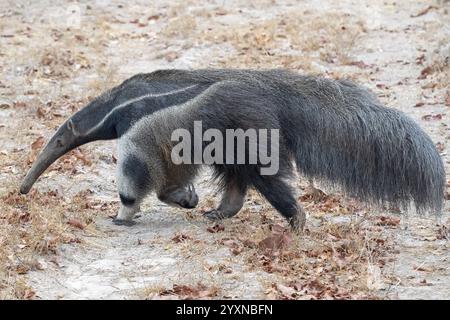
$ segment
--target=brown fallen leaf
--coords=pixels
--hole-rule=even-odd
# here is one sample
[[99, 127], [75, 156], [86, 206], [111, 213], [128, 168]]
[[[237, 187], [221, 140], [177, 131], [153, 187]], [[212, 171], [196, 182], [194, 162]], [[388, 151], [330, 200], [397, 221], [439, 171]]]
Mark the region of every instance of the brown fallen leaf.
[[219, 242], [222, 244], [230, 248], [233, 255], [238, 255], [242, 252], [243, 248], [242, 247], [239, 243], [238, 241], [231, 239], [223, 239]]
[[428, 115], [424, 115], [422, 118], [422, 119], [427, 121], [434, 120], [440, 120], [444, 117], [443, 116], [442, 114], [437, 114], [433, 115], [429, 114]]
[[214, 13], [218, 16], [223, 16], [229, 14], [227, 13], [229, 12], [224, 9], [219, 9]]
[[266, 238], [259, 242], [258, 246], [260, 250], [271, 253], [287, 248], [291, 243], [292, 241], [292, 236], [287, 232], [280, 234], [274, 234]]
[[209, 298], [217, 296], [219, 289], [215, 287], [208, 287], [200, 283], [195, 286], [174, 284], [172, 289], [161, 291], [159, 294], [162, 296], [173, 295], [177, 295], [182, 298], [187, 299], [194, 299]]
[[184, 242], [188, 240], [189, 240], [193, 239], [188, 235], [184, 234], [176, 234], [172, 239], [175, 243], [179, 243]]
[[443, 152], [445, 150], [445, 146], [444, 143], [440, 142], [439, 142], [437, 143], [436, 144], [436, 148], [439, 152]]
[[437, 7], [435, 6], [430, 5], [421, 10], [419, 12], [415, 14], [412, 14], [409, 16], [413, 18], [422, 16], [426, 14], [431, 10], [433, 9], [437, 9]]
[[305, 190], [305, 194], [302, 195], [299, 199], [300, 201], [305, 202], [313, 201], [314, 202], [319, 202], [327, 199], [328, 195], [326, 193], [319, 189], [311, 185], [309, 185]]
[[340, 253], [335, 250], [333, 250], [332, 258], [333, 260], [340, 269], [342, 269], [346, 266], [354, 261], [357, 257], [358, 256], [349, 255], [351, 256], [345, 256], [344, 254]]
[[31, 149], [33, 150], [37, 150], [42, 148], [44, 144], [45, 140], [42, 136], [38, 137], [31, 145]]
[[72, 218], [68, 220], [67, 223], [68, 224], [76, 228], [80, 229], [84, 229], [86, 227], [84, 223], [81, 221], [75, 218]]
[[[438, 233], [437, 238], [439, 240], [446, 240], [450, 239], [449, 235], [449, 231], [446, 225], [440, 225], [437, 232]], [[447, 193], [447, 196], [449, 196], [449, 193]], [[448, 201], [450, 198], [447, 198]]]
[[15, 107], [21, 108], [26, 107], [26, 103], [22, 101], [15, 101], [13, 104], [14, 108]]
[[429, 83], [428, 83], [422, 86], [421, 88], [424, 89], [434, 89], [437, 85], [437, 83], [431, 82]]
[[288, 231], [285, 227], [279, 224], [273, 224], [275, 225], [270, 225], [270, 229], [273, 235], [280, 235]]
[[380, 218], [379, 216], [379, 221], [375, 224], [378, 226], [391, 226], [395, 227], [399, 225], [400, 223], [400, 218], [390, 217], [385, 216], [381, 216]]
[[426, 79], [428, 75], [432, 73], [432, 67], [430, 66], [428, 66], [423, 69], [422, 70], [420, 76], [417, 78], [421, 80], [422, 79]]
[[419, 102], [415, 104], [414, 107], [421, 107], [425, 105], [425, 103], [423, 102]]
[[417, 266], [419, 267], [413, 267], [414, 272], [415, 271], [428, 272], [433, 272], [434, 270], [433, 268], [429, 268], [421, 266]]
[[253, 241], [249, 239], [247, 239], [243, 241], [243, 245], [246, 247], [250, 248], [254, 248], [256, 247], [256, 243]]
[[37, 155], [42, 148], [44, 144], [45, 140], [42, 136], [39, 136], [31, 145], [31, 152], [29, 155], [28, 160], [28, 164], [30, 164], [34, 162], [36, 160], [37, 156]]
[[176, 52], [174, 51], [173, 51], [166, 53], [164, 56], [164, 57], [168, 62], [172, 62], [177, 59], [179, 58], [179, 54]]
[[92, 161], [84, 154], [80, 148], [76, 148], [78, 149], [73, 150], [73, 154], [77, 159], [82, 161], [84, 165], [90, 166], [92, 163]]
[[26, 289], [23, 295], [23, 299], [27, 300], [31, 300], [35, 298], [36, 296], [36, 292], [34, 290], [30, 289]]
[[38, 118], [44, 118], [48, 112], [49, 111], [43, 108], [44, 107], [39, 106], [37, 109], [36, 113], [37, 113]]
[[289, 286], [286, 286], [282, 284], [275, 284], [275, 287], [278, 292], [282, 295], [282, 298], [287, 299], [293, 299], [297, 291], [293, 288]]
[[367, 68], [371, 66], [367, 64], [362, 61], [351, 61], [351, 62], [347, 64], [349, 65], [356, 66], [362, 69], [363, 68]]
[[419, 57], [416, 58], [416, 64], [420, 65], [424, 65], [423, 64], [425, 60], [425, 54], [422, 53]]
[[215, 224], [214, 226], [210, 227], [207, 228], [207, 231], [211, 233], [217, 233], [225, 230], [225, 227], [221, 224]]

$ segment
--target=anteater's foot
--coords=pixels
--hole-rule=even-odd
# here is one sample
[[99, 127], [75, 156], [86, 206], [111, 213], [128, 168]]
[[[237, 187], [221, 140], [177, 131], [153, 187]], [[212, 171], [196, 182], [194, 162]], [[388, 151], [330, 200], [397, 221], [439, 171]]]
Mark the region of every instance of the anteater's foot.
[[220, 211], [216, 209], [212, 209], [204, 213], [203, 216], [212, 221], [215, 221], [222, 220], [230, 217], [224, 214]]
[[114, 218], [113, 221], [114, 224], [117, 225], [130, 227], [136, 224], [137, 223], [132, 220], [127, 220]]
[[306, 215], [304, 211], [300, 209], [298, 213], [299, 214], [297, 214], [289, 219], [289, 224], [291, 228], [292, 231], [296, 233], [301, 233], [303, 230], [305, 226], [306, 220]]

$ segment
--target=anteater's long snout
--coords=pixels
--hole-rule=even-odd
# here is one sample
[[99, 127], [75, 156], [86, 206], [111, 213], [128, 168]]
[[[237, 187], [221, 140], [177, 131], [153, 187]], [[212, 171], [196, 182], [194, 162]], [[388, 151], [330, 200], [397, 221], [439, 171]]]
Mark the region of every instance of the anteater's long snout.
[[36, 181], [46, 169], [64, 154], [82, 144], [68, 127], [65, 124], [60, 127], [41, 152], [24, 179], [20, 187], [20, 193], [27, 194]]

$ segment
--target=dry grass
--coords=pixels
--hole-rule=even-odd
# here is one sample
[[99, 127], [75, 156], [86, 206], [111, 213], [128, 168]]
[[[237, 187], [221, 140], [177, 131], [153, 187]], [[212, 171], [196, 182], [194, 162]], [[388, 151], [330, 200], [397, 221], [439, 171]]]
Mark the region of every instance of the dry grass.
[[[172, 239], [159, 239], [158, 246], [174, 248], [183, 256], [183, 264], [200, 264], [203, 268], [201, 283], [203, 290], [210, 290], [220, 295], [202, 296], [203, 298], [225, 297], [212, 289], [223, 287], [223, 283], [234, 277], [239, 281], [239, 275], [234, 273], [235, 260], [245, 260], [247, 272], [265, 272], [272, 275], [260, 280], [262, 286], [266, 288], [266, 299], [368, 299], [379, 298], [379, 290], [388, 288], [390, 281], [390, 271], [383, 269], [394, 249], [393, 239], [386, 235], [386, 227], [397, 228], [399, 221], [393, 219], [391, 224], [383, 222], [384, 227], [379, 226], [380, 222], [379, 218], [368, 214], [362, 206], [354, 202], [342, 200], [338, 195], [326, 196], [316, 201], [304, 196], [303, 205], [308, 208], [310, 215], [307, 229], [300, 235], [292, 234], [286, 227], [286, 223], [274, 209], [253, 190], [250, 190], [245, 206], [236, 218], [224, 222], [221, 228], [212, 228], [207, 238], [201, 238], [195, 233], [189, 232], [176, 234]], [[148, 299], [199, 298], [189, 290], [190, 296], [183, 291], [179, 292], [170, 287], [158, 286], [149, 286], [138, 292], [138, 297]], [[206, 262], [211, 251], [221, 252], [224, 248], [228, 250], [230, 257], [222, 260], [220, 264], [210, 264]], [[198, 276], [187, 282], [188, 275], [184, 275], [178, 280], [174, 279], [175, 284], [190, 287], [195, 294], [198, 283]], [[208, 208], [213, 204], [203, 200], [199, 210]]]
[[38, 270], [42, 268], [39, 260], [42, 255], [49, 256], [57, 254], [59, 245], [63, 243], [82, 243], [82, 234], [95, 234], [95, 229], [92, 225], [96, 216], [100, 214], [110, 214], [117, 209], [116, 203], [100, 203], [89, 199], [89, 194], [82, 192], [69, 199], [62, 196], [53, 191], [43, 193], [34, 190], [27, 196], [19, 195], [16, 188], [2, 194], [0, 199], [1, 203], [0, 226], [0, 241], [1, 245], [0, 260], [0, 299], [11, 298], [28, 299], [34, 297], [32, 289], [24, 286], [26, 273], [31, 270]]
[[[97, 41], [90, 44], [88, 35], [63, 32], [40, 25], [36, 25], [31, 29], [20, 29], [10, 41], [9, 49], [1, 52], [1, 68], [7, 68], [5, 61], [14, 61], [14, 76], [2, 92], [12, 100], [5, 107], [21, 117], [21, 122], [6, 124], [0, 135], [6, 142], [11, 138], [9, 130], [15, 130], [20, 134], [14, 138], [14, 146], [7, 146], [0, 158], [2, 180], [9, 184], [1, 187], [0, 201], [0, 299], [34, 299], [34, 290], [27, 285], [26, 274], [31, 270], [38, 270], [43, 267], [39, 261], [46, 255], [51, 261], [62, 243], [82, 243], [82, 235], [94, 233], [93, 221], [96, 215], [109, 213], [115, 211], [117, 205], [108, 203], [98, 203], [91, 199], [88, 190], [71, 197], [63, 196], [56, 191], [41, 192], [34, 190], [27, 196], [17, 194], [20, 178], [28, 169], [45, 143], [44, 135], [61, 124], [64, 119], [87, 103], [89, 96], [94, 96], [114, 84], [116, 73], [116, 67], [101, 62], [100, 58], [92, 62], [89, 57], [99, 55], [104, 47], [106, 31], [105, 26], [98, 26], [94, 33]], [[83, 149], [78, 149], [63, 157], [48, 170], [74, 175], [84, 167], [92, 165], [89, 156], [85, 155]], [[76, 94], [72, 89], [73, 78], [91, 72], [93, 67], [101, 75], [92, 80], [82, 95]], [[42, 38], [26, 49], [22, 44], [28, 42], [36, 36]]]
[[[276, 18], [242, 22], [237, 25], [232, 25], [217, 19], [224, 15], [237, 13], [224, 10], [217, 9], [212, 11], [202, 10], [192, 13], [185, 13], [169, 20], [163, 30], [162, 35], [184, 40], [183, 47], [188, 49], [198, 43], [205, 45], [223, 45], [232, 46], [234, 52], [218, 60], [215, 64], [222, 67], [261, 68], [274, 68], [279, 67], [295, 69], [311, 72], [320, 72], [312, 62], [316, 60], [332, 64], [346, 64], [352, 62], [351, 51], [356, 39], [365, 31], [364, 23], [356, 17], [336, 12], [325, 14], [306, 12], [299, 14], [282, 13]], [[198, 17], [208, 17], [207, 23], [197, 24]]]

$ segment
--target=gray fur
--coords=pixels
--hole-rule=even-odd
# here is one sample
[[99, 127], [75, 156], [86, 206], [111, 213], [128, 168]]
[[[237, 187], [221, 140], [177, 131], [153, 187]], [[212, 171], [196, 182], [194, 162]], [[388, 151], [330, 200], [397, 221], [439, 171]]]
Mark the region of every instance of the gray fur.
[[[218, 70], [176, 71], [166, 71], [178, 80], [188, 76], [193, 83], [214, 83], [205, 91], [183, 104], [163, 109], [139, 120], [120, 140], [119, 148], [124, 149], [126, 154], [135, 154], [147, 164], [150, 173], [147, 193], [151, 191], [161, 192], [166, 184], [191, 182], [200, 167], [193, 165], [174, 166], [168, 157], [173, 144], [170, 140], [172, 131], [179, 128], [192, 129], [194, 120], [203, 120], [204, 129], [216, 128], [222, 131], [226, 128], [280, 128], [281, 140], [280, 157], [288, 159], [280, 169], [280, 178], [289, 177], [291, 172], [290, 159], [296, 163], [299, 171], [308, 177], [327, 181], [340, 187], [350, 195], [372, 204], [391, 205], [407, 208], [412, 199], [419, 214], [427, 210], [441, 212], [444, 192], [445, 175], [442, 161], [432, 141], [415, 122], [401, 112], [384, 107], [369, 91], [348, 81], [324, 79], [319, 77], [301, 76], [291, 72], [278, 70], [260, 71], [242, 70], [238, 71]], [[251, 166], [233, 166], [225, 168], [215, 168], [218, 177], [222, 179], [232, 173], [250, 185], [262, 187], [262, 181], [278, 184], [282, 180], [270, 181], [254, 174]], [[277, 203], [276, 191], [265, 190], [267, 196]], [[137, 76], [150, 82], [154, 74]]]
[[[170, 138], [171, 130], [182, 127], [192, 129], [192, 121], [201, 119], [211, 128], [279, 128], [282, 140], [280, 152], [297, 164], [297, 169], [308, 177], [326, 181], [340, 187], [349, 194], [370, 203], [381, 205], [390, 204], [405, 208], [412, 201], [420, 214], [426, 211], [441, 212], [444, 191], [445, 175], [441, 159], [431, 140], [414, 121], [401, 112], [384, 107], [369, 91], [348, 81], [338, 81], [309, 76], [302, 76], [292, 72], [279, 70], [256, 71], [252, 70], [161, 70], [148, 74], [136, 75], [96, 99], [66, 122], [58, 131], [44, 150], [25, 180], [21, 189], [25, 194], [43, 170], [65, 152], [90, 141], [123, 137], [119, 143], [122, 153], [119, 158], [119, 166], [128, 154], [134, 154], [147, 165], [149, 173], [145, 192], [140, 192], [140, 198], [152, 190], [162, 192], [170, 184], [180, 188], [179, 182], [190, 183], [198, 170], [198, 166], [188, 166], [171, 167], [164, 156], [171, 145]], [[231, 175], [237, 172], [251, 184], [263, 184], [259, 177], [252, 176], [247, 169], [228, 168], [218, 168], [217, 175], [225, 186]], [[183, 89], [192, 86], [188, 91], [156, 98], [139, 99], [145, 95]], [[291, 166], [286, 162], [280, 173], [282, 177], [289, 178]], [[126, 108], [112, 112], [116, 106], [125, 104]], [[63, 144], [61, 151], [57, 146], [61, 136]], [[274, 196], [266, 190], [268, 198]], [[137, 99], [130, 104], [125, 103], [133, 99]], [[134, 184], [130, 179], [126, 184]]]

